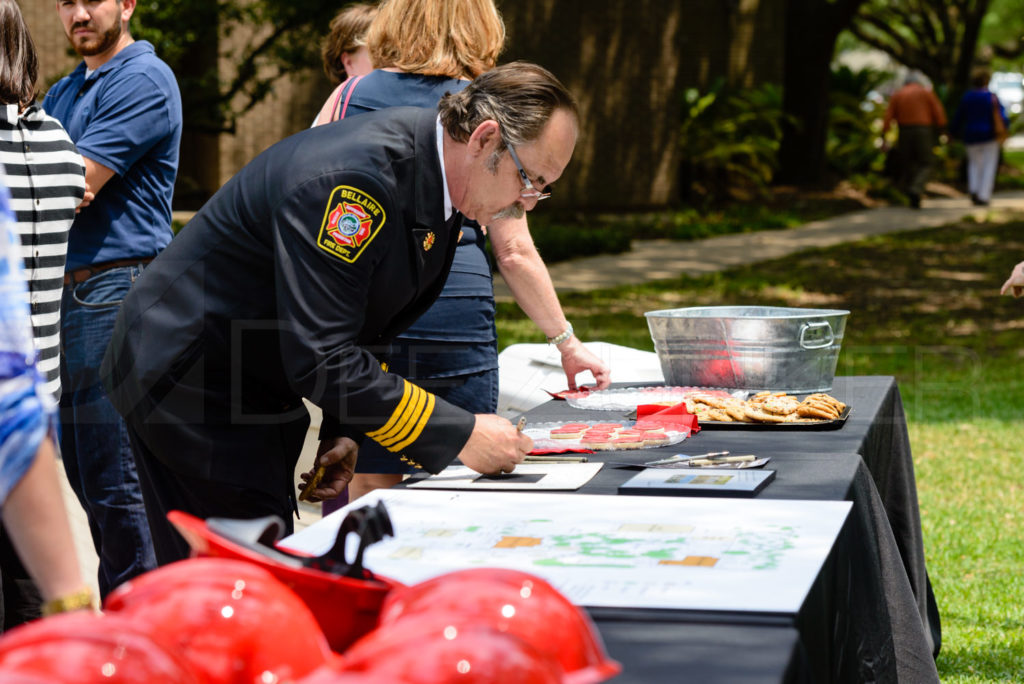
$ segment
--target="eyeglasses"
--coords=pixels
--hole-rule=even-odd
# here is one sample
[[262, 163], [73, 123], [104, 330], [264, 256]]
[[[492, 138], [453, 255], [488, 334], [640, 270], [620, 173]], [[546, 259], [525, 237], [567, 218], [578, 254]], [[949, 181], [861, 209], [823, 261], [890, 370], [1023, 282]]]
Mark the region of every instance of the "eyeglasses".
[[506, 142], [506, 146], [513, 161], [517, 168], [524, 186], [523, 190], [520, 193], [520, 197], [524, 199], [540, 201], [549, 198], [552, 194], [549, 192], [542, 192], [536, 189], [529, 178], [524, 169], [513, 146]]

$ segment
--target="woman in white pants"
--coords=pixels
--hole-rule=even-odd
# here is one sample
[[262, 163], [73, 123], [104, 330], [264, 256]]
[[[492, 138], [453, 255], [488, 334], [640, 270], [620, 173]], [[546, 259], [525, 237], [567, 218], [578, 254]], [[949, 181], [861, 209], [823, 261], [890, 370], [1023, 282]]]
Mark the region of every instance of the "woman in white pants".
[[968, 189], [974, 204], [983, 206], [989, 203], [993, 191], [1000, 153], [1000, 142], [994, 139], [989, 141], [970, 144], [966, 144]]
[[991, 198], [999, 162], [1001, 143], [1008, 125], [1007, 118], [999, 99], [987, 88], [990, 76], [987, 70], [978, 70], [971, 78], [972, 87], [961, 99], [951, 126], [952, 133], [963, 140], [966, 145], [968, 190], [975, 205], [987, 205]]

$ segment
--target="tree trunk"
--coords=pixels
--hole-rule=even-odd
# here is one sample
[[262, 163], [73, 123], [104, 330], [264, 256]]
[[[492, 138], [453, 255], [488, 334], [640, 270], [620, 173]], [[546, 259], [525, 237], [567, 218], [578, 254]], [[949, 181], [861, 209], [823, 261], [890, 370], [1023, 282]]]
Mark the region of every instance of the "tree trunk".
[[989, 0], [980, 0], [975, 7], [975, 11], [964, 18], [964, 25], [957, 62], [954, 66], [952, 81], [950, 85], [947, 104], [954, 109], [963, 93], [969, 88], [971, 75], [975, 63], [977, 48], [982, 22], [989, 6]]
[[783, 111], [792, 120], [785, 123], [779, 158], [780, 168], [775, 182], [807, 186], [822, 183], [825, 172], [826, 158], [825, 154], [829, 111], [828, 90], [832, 60], [838, 35], [850, 22], [854, 13], [864, 0], [839, 0], [829, 3], [818, 0], [788, 0], [786, 11], [786, 31], [783, 85]]

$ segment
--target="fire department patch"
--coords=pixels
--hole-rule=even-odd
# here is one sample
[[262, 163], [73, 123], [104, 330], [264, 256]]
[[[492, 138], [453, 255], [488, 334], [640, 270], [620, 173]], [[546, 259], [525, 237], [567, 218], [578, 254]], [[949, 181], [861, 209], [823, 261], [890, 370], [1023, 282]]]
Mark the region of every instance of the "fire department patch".
[[328, 201], [317, 242], [318, 247], [332, 255], [348, 263], [353, 263], [373, 239], [385, 221], [385, 213], [380, 203], [367, 194], [351, 186], [342, 185], [334, 189]]

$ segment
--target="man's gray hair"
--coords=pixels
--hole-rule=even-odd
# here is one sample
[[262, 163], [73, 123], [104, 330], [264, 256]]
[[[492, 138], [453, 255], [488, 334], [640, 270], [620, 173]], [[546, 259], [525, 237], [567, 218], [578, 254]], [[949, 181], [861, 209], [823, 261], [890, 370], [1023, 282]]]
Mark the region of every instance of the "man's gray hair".
[[535, 140], [541, 133], [555, 110], [563, 109], [570, 113], [574, 120], [578, 120], [578, 108], [574, 98], [552, 73], [537, 65], [522, 61], [499, 66], [477, 77], [462, 92], [445, 94], [439, 104], [440, 121], [448, 134], [456, 141], [466, 142], [477, 127], [486, 120], [495, 120], [500, 126], [502, 142], [497, 151], [504, 150], [506, 144], [520, 146]]
[[926, 80], [923, 73], [918, 70], [914, 69], [907, 72], [904, 83], [909, 84], [915, 83], [917, 84], [926, 85]]

